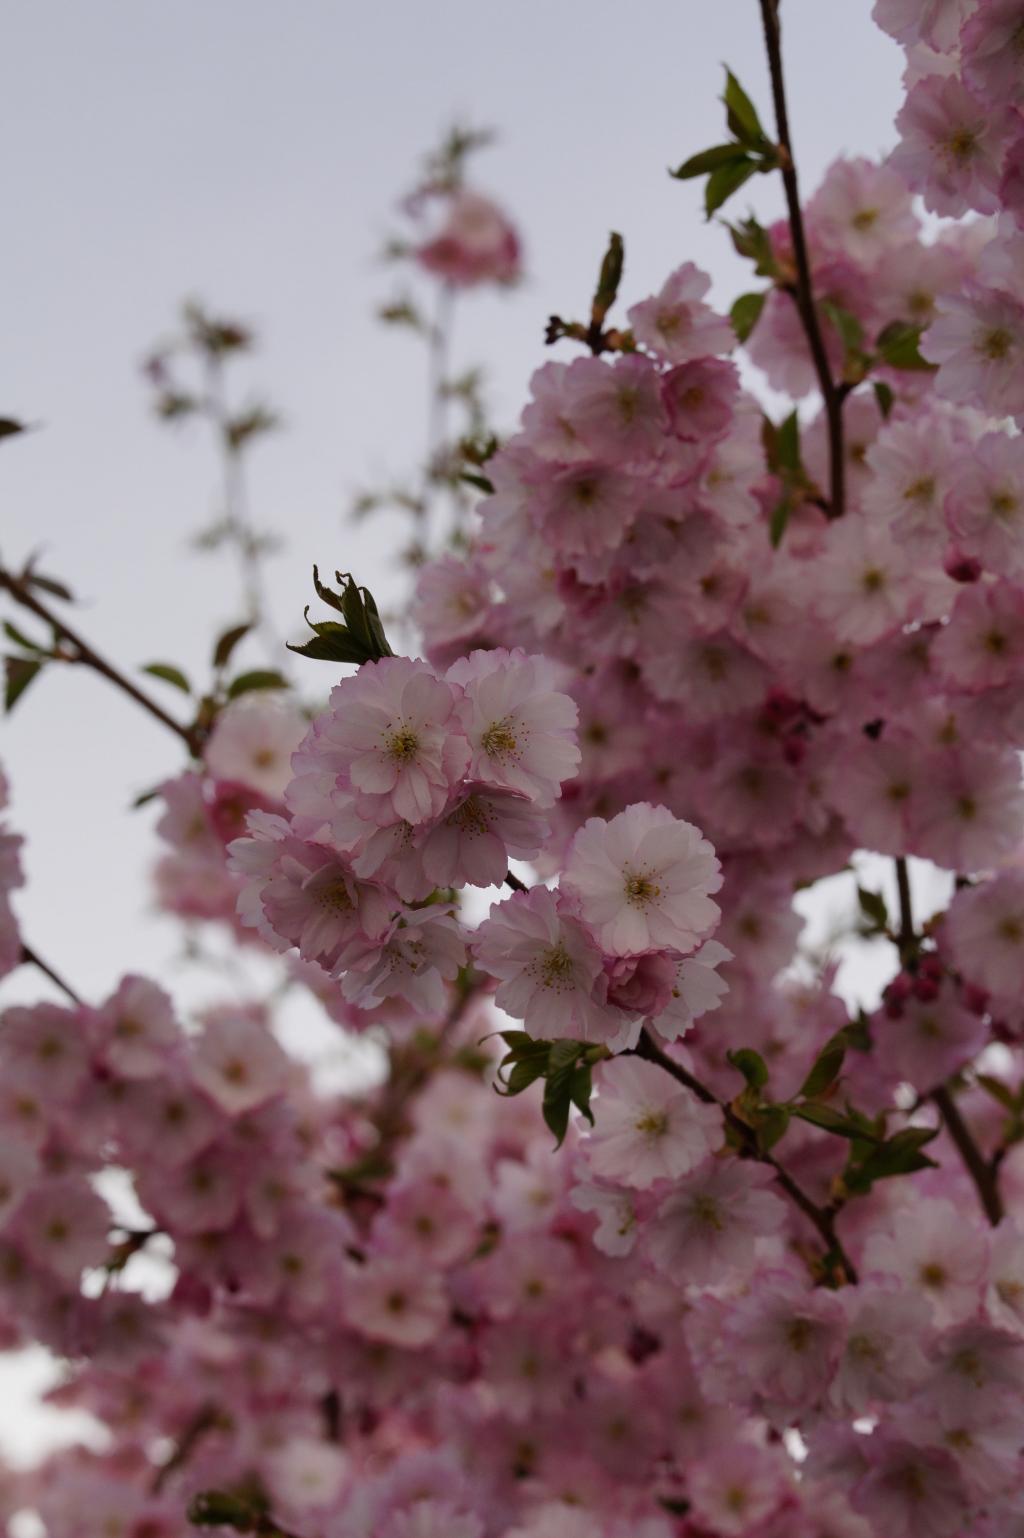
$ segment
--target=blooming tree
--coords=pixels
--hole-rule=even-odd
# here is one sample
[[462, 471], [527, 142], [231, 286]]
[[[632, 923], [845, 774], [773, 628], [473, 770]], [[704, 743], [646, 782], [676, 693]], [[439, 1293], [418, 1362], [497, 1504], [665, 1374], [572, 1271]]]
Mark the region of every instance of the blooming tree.
[[[129, 972], [109, 999], [81, 999], [16, 924], [20, 836], [0, 833], [0, 970], [35, 964], [67, 998], [7, 1010], [0, 1027], [0, 1319], [6, 1344], [41, 1342], [67, 1363], [55, 1402], [88, 1410], [106, 1430], [102, 1446], [64, 1449], [5, 1485], [7, 1509], [32, 1507], [51, 1537], [177, 1538], [195, 1526], [293, 1538], [1006, 1538], [1024, 1534], [1024, 450], [1024, 11], [1019, 0], [877, 0], [874, 17], [907, 51], [907, 93], [887, 160], [839, 159], [804, 205], [789, 131], [777, 0], [760, 0], [772, 86], [773, 130], [727, 73], [727, 137], [674, 173], [703, 179], [709, 217], [756, 174], [780, 178], [787, 215], [768, 229], [748, 217], [727, 226], [754, 277], [726, 318], [707, 304], [708, 279], [686, 261], [616, 320], [625, 248], [613, 234], [586, 318], [553, 317], [518, 432], [499, 444], [482, 430], [476, 385], [462, 389], [468, 432], [436, 444], [425, 485], [403, 501], [415, 521], [417, 655], [396, 655], [372, 595], [348, 574], [314, 582], [324, 609], [293, 649], [335, 680], [326, 707], [309, 714], [279, 669], [233, 670], [243, 626], [223, 635], [199, 695], [172, 664], [148, 670], [190, 696], [187, 721], [103, 657], [63, 617], [67, 591], [35, 568], [0, 570], [11, 611], [8, 705], [47, 667], [72, 662], [98, 671], [176, 736], [187, 758], [158, 789], [161, 905], [272, 962], [338, 1025], [382, 1044], [388, 1072], [371, 1091], [332, 1092], [276, 1039], [272, 1000], [234, 992], [185, 1022], [161, 985]], [[388, 314], [424, 331], [445, 399], [445, 318], [458, 294], [517, 276], [520, 244], [506, 216], [463, 175], [471, 138], [454, 138], [406, 207], [417, 232], [397, 252], [442, 298], [436, 325], [401, 298]], [[899, 908], [862, 887], [860, 929], [892, 958], [883, 997], [851, 1012], [837, 992], [834, 965], [798, 966], [795, 893], [848, 868], [858, 850], [892, 859]], [[232, 417], [222, 394], [181, 395], [162, 362], [152, 373], [168, 416], [204, 412], [235, 457], [270, 416]], [[213, 380], [245, 338], [194, 313], [190, 335]], [[737, 347], [795, 407], [782, 421], [766, 415], [736, 361]], [[926, 919], [919, 909], [925, 860], [948, 873], [949, 902]], [[236, 513], [231, 527], [258, 620], [257, 550]], [[453, 503], [448, 538], [427, 507], [440, 487]]]

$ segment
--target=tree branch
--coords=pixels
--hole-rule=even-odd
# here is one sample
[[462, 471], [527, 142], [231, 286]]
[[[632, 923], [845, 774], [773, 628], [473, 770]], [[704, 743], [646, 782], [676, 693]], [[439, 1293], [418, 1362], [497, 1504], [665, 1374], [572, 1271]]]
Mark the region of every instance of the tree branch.
[[844, 1249], [835, 1229], [835, 1218], [838, 1208], [834, 1206], [821, 1207], [808, 1196], [770, 1152], [762, 1150], [758, 1145], [754, 1131], [742, 1121], [702, 1083], [656, 1045], [648, 1032], [643, 1030], [635, 1054], [659, 1066], [692, 1092], [704, 1103], [717, 1105], [722, 1112], [727, 1125], [740, 1140], [744, 1157], [752, 1158], [771, 1167], [779, 1185], [816, 1228], [826, 1245], [829, 1253], [837, 1259], [850, 1283], [857, 1282], [856, 1270]]
[[80, 1006], [83, 1001], [61, 975], [31, 948], [22, 943], [21, 963], [33, 965], [54, 983], [76, 1006]]
[[933, 1091], [931, 1097], [939, 1110], [944, 1124], [963, 1161], [964, 1165], [976, 1188], [986, 1218], [994, 1228], [1005, 1214], [998, 1186], [998, 1167], [1000, 1160], [987, 1161], [981, 1153], [948, 1085], [943, 1085]]
[[827, 419], [830, 467], [830, 491], [829, 516], [836, 519], [845, 512], [845, 467], [842, 410], [844, 394], [833, 381], [813, 295], [812, 281], [800, 200], [797, 173], [792, 150], [783, 70], [778, 0], [759, 0], [770, 72], [778, 141], [777, 148], [784, 187], [796, 269], [796, 283], [789, 290], [798, 310], [810, 350]]
[[66, 659], [89, 667], [112, 683], [182, 740], [192, 755], [198, 757], [201, 745], [200, 735], [194, 727], [183, 725], [120, 671], [108, 662], [37, 597], [26, 582], [0, 566], [0, 590], [6, 590], [16, 603], [33, 613], [51, 627], [56, 634], [73, 648], [75, 656]]

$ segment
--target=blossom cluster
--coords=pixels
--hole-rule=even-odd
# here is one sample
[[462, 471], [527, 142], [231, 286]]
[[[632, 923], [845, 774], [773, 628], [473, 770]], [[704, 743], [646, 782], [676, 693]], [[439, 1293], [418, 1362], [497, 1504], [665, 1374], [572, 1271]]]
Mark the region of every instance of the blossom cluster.
[[[7, 1508], [33, 1507], [50, 1537], [180, 1538], [196, 1523], [301, 1538], [1020, 1538], [1024, 1533], [1024, 313], [1022, 10], [1017, 0], [876, 0], [875, 19], [908, 50], [907, 95], [888, 160], [837, 159], [794, 224], [733, 227], [761, 287], [726, 318], [709, 303], [710, 279], [685, 261], [614, 330], [561, 324], [590, 354], [549, 360], [535, 373], [518, 431], [474, 466], [486, 494], [447, 552], [420, 569], [414, 606], [424, 656], [373, 655], [334, 684], [326, 708], [307, 714], [288, 692], [256, 692], [220, 706], [187, 771], [162, 784], [157, 896], [191, 924], [216, 923], [388, 1057], [383, 1083], [339, 1095], [284, 1046], [270, 1001], [219, 997], [184, 1021], [165, 990], [130, 974], [105, 1001], [11, 1007], [0, 1020], [0, 1333], [10, 1346], [39, 1341], [70, 1364], [55, 1401], [88, 1411], [108, 1429], [105, 1447], [64, 1451], [0, 1486]], [[878, 891], [859, 891], [860, 930], [891, 957], [886, 986], [851, 1009], [833, 957], [802, 956], [797, 895], [867, 854], [893, 859], [899, 914]], [[416, 257], [446, 287], [508, 280], [519, 261], [515, 232], [487, 199], [445, 183], [446, 224]], [[21, 883], [18, 836], [0, 831], [0, 976], [26, 957], [7, 897]], [[733, 356], [739, 339], [769, 385], [803, 404], [785, 423], [769, 418]], [[747, 139], [709, 152], [714, 170], [759, 141], [730, 76], [730, 127]], [[937, 911], [918, 912], [926, 861], [944, 873]]]

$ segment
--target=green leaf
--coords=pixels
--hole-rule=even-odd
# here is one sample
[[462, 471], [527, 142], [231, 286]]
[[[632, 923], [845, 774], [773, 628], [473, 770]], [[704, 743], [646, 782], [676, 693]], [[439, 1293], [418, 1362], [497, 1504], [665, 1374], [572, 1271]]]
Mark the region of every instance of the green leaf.
[[9, 656], [4, 659], [5, 675], [5, 684], [4, 707], [6, 712], [10, 712], [16, 703], [44, 666], [44, 662], [35, 659]]
[[726, 86], [722, 98], [727, 110], [727, 120], [730, 131], [745, 144], [760, 148], [768, 143], [755, 108], [738, 81], [727, 67], [726, 72]]
[[710, 174], [705, 187], [705, 211], [707, 220], [759, 169], [754, 161], [745, 158], [722, 165]]
[[876, 381], [873, 386], [875, 397], [883, 420], [888, 419], [894, 403], [894, 395], [892, 389], [883, 381]]
[[[571, 1107], [576, 1098], [574, 1081], [577, 1074], [577, 1065], [581, 1054], [585, 1049], [585, 1045], [575, 1041], [560, 1040], [551, 1044], [542, 1105], [542, 1112], [545, 1123], [556, 1138], [556, 1146], [561, 1146], [567, 1131]], [[583, 1069], [584, 1073], [589, 1077], [589, 1069]]]
[[937, 366], [924, 359], [919, 350], [919, 343], [923, 328], [901, 321], [894, 321], [885, 327], [876, 338], [875, 346], [880, 357], [889, 366], [900, 370], [934, 372]]
[[782, 423], [778, 430], [777, 445], [778, 467], [795, 475], [801, 472], [801, 459], [799, 433], [799, 422], [796, 409]]
[[513, 1065], [503, 1081], [503, 1087], [499, 1092], [508, 1097], [520, 1094], [545, 1073], [547, 1061], [546, 1054], [532, 1058], [524, 1058]]
[[845, 1057], [845, 1042], [840, 1042], [834, 1037], [823, 1049], [814, 1063], [799, 1092], [802, 1097], [813, 1099], [827, 1091], [839, 1077]]
[[170, 684], [187, 694], [191, 693], [191, 687], [188, 679], [184, 672], [172, 664], [160, 663], [151, 663], [141, 668], [142, 672], [166, 682]]
[[848, 1189], [857, 1194], [866, 1194], [876, 1180], [915, 1172], [922, 1169], [935, 1166], [935, 1162], [920, 1150], [938, 1134], [938, 1128], [920, 1128], [910, 1127], [903, 1130], [873, 1150], [860, 1162], [843, 1172], [843, 1180]]
[[318, 571], [314, 566], [314, 585], [319, 596], [334, 610], [342, 616], [344, 623], [333, 621], [314, 622], [310, 620], [308, 605], [305, 611], [306, 622], [314, 633], [314, 638], [301, 645], [288, 643], [288, 648], [298, 654], [315, 659], [358, 664], [393, 655], [385, 634], [374, 599], [367, 589], [359, 587], [348, 573], [335, 573], [341, 589], [336, 593], [321, 582]]
[[754, 217], [750, 216], [736, 225], [727, 225], [734, 247], [739, 255], [754, 262], [756, 276], [773, 277], [777, 275], [777, 267], [772, 248], [770, 236]]
[[760, 1090], [768, 1083], [769, 1071], [761, 1055], [752, 1049], [745, 1048], [727, 1052], [727, 1058], [731, 1065], [741, 1073], [750, 1088]]
[[45, 653], [45, 649], [10, 623], [5, 621], [3, 625], [4, 632], [11, 641], [28, 651], [36, 654]]
[[883, 896], [858, 886], [857, 891], [858, 900], [861, 911], [871, 928], [872, 932], [884, 931], [888, 928], [889, 918], [887, 907]]
[[229, 699], [233, 699], [245, 693], [260, 690], [270, 690], [288, 688], [288, 681], [279, 671], [259, 669], [247, 672], [236, 677], [228, 686], [227, 693]]
[[736, 161], [744, 161], [748, 158], [742, 145], [734, 142], [712, 147], [691, 157], [669, 174], [675, 179], [688, 179], [714, 171], [721, 166]]
[[220, 636], [215, 644], [212, 656], [213, 666], [218, 670], [224, 668], [227, 664], [236, 647], [253, 628], [252, 624], [248, 622], [229, 629]]
[[781, 544], [793, 507], [793, 500], [787, 493], [776, 505], [772, 513], [769, 526], [769, 537], [773, 549], [777, 549]]
[[843, 1114], [827, 1103], [809, 1102], [791, 1107], [792, 1115], [824, 1130], [854, 1140], [860, 1140], [872, 1143], [881, 1143], [881, 1138], [872, 1131], [870, 1122], [858, 1115]]
[[24, 572], [23, 580], [28, 585], [42, 590], [64, 601], [73, 602], [73, 594], [69, 587], [61, 581], [52, 577], [37, 572], [30, 568]]
[[490, 479], [480, 474], [465, 472], [460, 472], [459, 479], [485, 494], [493, 494], [494, 486]]
[[766, 292], [751, 292], [739, 296], [731, 306], [730, 317], [737, 339], [742, 343], [748, 339], [758, 322], [766, 300]]
[[365, 648], [352, 635], [345, 625], [334, 622], [323, 622], [313, 623], [308, 621], [308, 607], [306, 611], [307, 622], [315, 633], [312, 639], [303, 644], [286, 643], [289, 650], [308, 658], [360, 665], [368, 659]]
[[624, 269], [624, 243], [621, 234], [612, 231], [609, 238], [609, 243], [602, 262], [597, 285], [592, 302], [591, 315], [592, 324], [601, 327], [617, 296]]
[[755, 1128], [758, 1144], [762, 1151], [767, 1152], [779, 1142], [789, 1128], [791, 1109], [783, 1105], [773, 1105], [758, 1110], [756, 1114], [756, 1124]]

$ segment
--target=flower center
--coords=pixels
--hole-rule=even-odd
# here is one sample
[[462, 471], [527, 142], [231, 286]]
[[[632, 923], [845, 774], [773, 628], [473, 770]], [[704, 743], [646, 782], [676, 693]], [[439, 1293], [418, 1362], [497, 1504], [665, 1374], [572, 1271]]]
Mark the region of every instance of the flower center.
[[540, 970], [543, 986], [550, 987], [566, 982], [572, 975], [573, 963], [563, 943], [560, 942], [545, 953], [540, 965]]
[[852, 217], [851, 224], [854, 229], [860, 231], [866, 231], [870, 229], [877, 223], [880, 211], [876, 208], [869, 207], [860, 210]]
[[663, 1111], [645, 1111], [635, 1124], [636, 1129], [652, 1140], [664, 1136], [669, 1130], [669, 1118], [667, 1113]]
[[978, 351], [986, 358], [991, 361], [1003, 361], [1011, 351], [1013, 340], [1011, 333], [1005, 327], [995, 327], [983, 334], [978, 343]]
[[935, 482], [933, 477], [922, 477], [910, 483], [903, 493], [904, 500], [923, 503], [928, 503], [933, 500], [935, 491]]
[[512, 719], [507, 717], [489, 724], [481, 736], [481, 746], [486, 755], [501, 762], [516, 754], [518, 749], [518, 740], [513, 729]]
[[692, 1209], [695, 1217], [704, 1227], [715, 1232], [722, 1232], [725, 1227], [717, 1204], [712, 1197], [705, 1195], [699, 1195], [694, 1200]]
[[953, 159], [962, 163], [967, 161], [974, 153], [977, 143], [977, 133], [965, 126], [961, 126], [952, 133], [946, 142], [946, 146], [950, 155]]
[[345, 914], [352, 912], [353, 904], [345, 880], [337, 879], [313, 890], [311, 894], [317, 905], [326, 913]]
[[420, 745], [420, 741], [417, 733], [409, 727], [401, 726], [387, 737], [385, 743], [385, 749], [389, 756], [400, 763], [408, 763], [416, 758]]
[[661, 896], [661, 889], [652, 878], [653, 873], [648, 871], [637, 872], [628, 869], [624, 874], [624, 893], [631, 906], [644, 908]]

